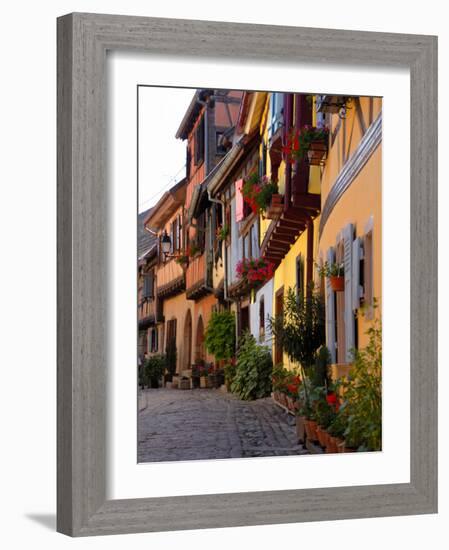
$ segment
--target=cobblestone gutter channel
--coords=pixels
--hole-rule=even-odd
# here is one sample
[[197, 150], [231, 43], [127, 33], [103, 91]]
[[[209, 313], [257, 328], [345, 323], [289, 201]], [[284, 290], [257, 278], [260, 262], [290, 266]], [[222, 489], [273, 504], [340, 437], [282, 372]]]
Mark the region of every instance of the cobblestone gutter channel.
[[198, 389], [185, 391], [160, 388], [142, 392], [139, 398], [138, 441], [138, 462], [145, 462], [271, 456], [298, 455], [309, 453], [302, 446], [297, 444], [294, 419], [276, 406], [270, 398], [247, 402], [237, 399], [234, 395], [215, 390]]

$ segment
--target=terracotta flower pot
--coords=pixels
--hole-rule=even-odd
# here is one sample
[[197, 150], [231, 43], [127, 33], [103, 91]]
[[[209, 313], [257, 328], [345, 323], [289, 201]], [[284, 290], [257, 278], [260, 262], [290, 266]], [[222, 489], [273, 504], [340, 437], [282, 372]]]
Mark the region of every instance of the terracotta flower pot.
[[328, 433], [326, 449], [326, 453], [338, 453], [339, 451], [337, 445], [337, 438], [329, 434]]
[[305, 439], [305, 426], [306, 418], [303, 416], [296, 416], [296, 431], [297, 441], [300, 443], [304, 443]]
[[307, 437], [310, 441], [316, 441], [318, 440], [317, 435], [317, 428], [318, 426], [316, 421], [308, 419], [306, 419], [305, 424], [305, 429]]
[[355, 452], [356, 450], [356, 449], [346, 446], [346, 444], [345, 440], [338, 440], [337, 446], [338, 448], [338, 452], [342, 453]]
[[344, 291], [344, 288], [345, 280], [344, 276], [330, 276], [329, 279], [330, 285], [333, 291], [340, 292]]
[[317, 435], [318, 441], [321, 447], [326, 447], [327, 438], [326, 436], [326, 432], [322, 427], [318, 425], [316, 429], [316, 433]]

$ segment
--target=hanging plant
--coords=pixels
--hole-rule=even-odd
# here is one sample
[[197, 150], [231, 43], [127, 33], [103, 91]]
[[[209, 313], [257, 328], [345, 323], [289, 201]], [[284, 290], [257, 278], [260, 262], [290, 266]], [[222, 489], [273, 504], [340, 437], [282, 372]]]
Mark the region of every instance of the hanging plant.
[[260, 178], [256, 171], [245, 178], [242, 190], [243, 200], [248, 204], [254, 213], [265, 212], [271, 203], [272, 196], [278, 193], [278, 187], [276, 183], [271, 181], [266, 175]]
[[306, 158], [308, 152], [314, 149], [315, 145], [322, 153], [319, 160], [321, 160], [327, 151], [327, 145], [329, 134], [329, 127], [323, 127], [319, 128], [311, 125], [306, 125], [299, 130], [295, 128], [287, 138], [286, 144], [281, 148], [287, 161], [293, 164]]

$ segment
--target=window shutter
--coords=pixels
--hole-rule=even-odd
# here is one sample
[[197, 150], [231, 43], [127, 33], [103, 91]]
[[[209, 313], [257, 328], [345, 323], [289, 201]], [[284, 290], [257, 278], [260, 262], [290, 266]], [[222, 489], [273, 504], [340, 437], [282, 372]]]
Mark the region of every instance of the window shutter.
[[170, 252], [172, 255], [174, 251], [175, 239], [174, 223], [171, 223], [170, 226], [171, 241], [170, 244]]
[[[335, 314], [335, 301], [334, 292], [331, 288], [329, 278], [326, 278], [326, 311], [325, 309], [326, 317], [326, 345], [330, 353], [332, 363], [336, 363], [336, 337]], [[334, 263], [335, 259], [335, 251], [333, 247], [330, 247], [327, 253], [327, 261], [330, 263]]]
[[256, 219], [256, 220], [250, 231], [251, 231], [251, 253], [252, 257], [257, 258], [260, 256], [259, 244], [258, 233], [258, 219]]
[[352, 300], [353, 296], [353, 277], [352, 272], [353, 264], [352, 260], [353, 244], [353, 224], [347, 224], [343, 230], [344, 248], [344, 267], [345, 285], [344, 302], [345, 338], [346, 360], [347, 362], [351, 362], [353, 358], [352, 350], [355, 345], [355, 320], [353, 312]]
[[353, 241], [352, 260], [352, 307], [353, 311], [357, 310], [360, 306], [360, 299], [363, 294], [363, 288], [360, 284], [360, 262], [363, 257], [362, 244], [362, 240], [358, 237]]
[[145, 274], [144, 278], [143, 291], [143, 298], [153, 298], [153, 275], [151, 274]]
[[151, 299], [155, 298], [154, 297], [154, 274], [155, 273], [151, 272], [150, 273], [148, 276], [148, 286], [149, 290], [148, 297]]
[[177, 221], [178, 239], [177, 237], [178, 246], [178, 250], [182, 249], [182, 230], [181, 217], [182, 216], [178, 215]]

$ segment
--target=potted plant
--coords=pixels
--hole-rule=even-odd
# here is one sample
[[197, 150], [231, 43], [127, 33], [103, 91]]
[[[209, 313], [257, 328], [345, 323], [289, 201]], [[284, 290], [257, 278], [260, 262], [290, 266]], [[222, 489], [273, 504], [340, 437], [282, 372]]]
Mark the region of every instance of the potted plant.
[[207, 365], [202, 361], [201, 362], [197, 362], [199, 375], [200, 379], [200, 388], [204, 389], [207, 388], [207, 380], [209, 372], [209, 369]]
[[191, 383], [189, 378], [184, 376], [183, 375], [180, 379], [179, 384], [179, 389], [184, 390], [190, 389], [191, 387]]
[[264, 257], [258, 258], [246, 258], [238, 262], [236, 269], [237, 276], [240, 280], [245, 282], [248, 288], [256, 288], [263, 285], [273, 277], [274, 273], [274, 263], [267, 261]]
[[328, 278], [331, 287], [333, 291], [340, 292], [344, 291], [344, 263], [330, 263], [326, 261], [324, 264], [320, 265], [316, 264], [318, 271], [319, 275]]
[[216, 231], [216, 237], [218, 241], [226, 241], [226, 240], [229, 235], [229, 228], [227, 224], [218, 227]]
[[180, 265], [184, 268], [188, 266], [189, 260], [189, 256], [186, 252], [186, 254], [182, 254], [176, 257], [175, 261]]
[[310, 165], [321, 165], [326, 156], [328, 147], [329, 131], [328, 127], [318, 127], [306, 125], [299, 130], [295, 128], [289, 136], [286, 144], [282, 149], [288, 161], [292, 164], [307, 159]]
[[344, 415], [337, 413], [331, 423], [328, 427], [328, 447], [326, 448], [326, 452], [331, 453], [344, 452], [344, 442], [343, 438], [346, 427], [344, 420]]
[[199, 366], [195, 364], [193, 365], [192, 366], [192, 371], [191, 380], [192, 388], [195, 389], [200, 387], [200, 375]]
[[381, 382], [382, 360], [382, 334], [380, 320], [376, 318], [367, 332], [369, 339], [366, 348], [353, 350], [354, 360], [348, 378], [341, 382], [343, 389], [343, 401], [338, 413], [345, 419], [346, 425], [344, 433], [345, 442], [344, 447], [345, 451], [352, 449], [362, 451], [381, 451], [382, 433], [382, 386]]
[[193, 258], [202, 251], [200, 247], [195, 240], [190, 240], [189, 246], [188, 249], [188, 254], [190, 258]]
[[209, 367], [207, 379], [207, 388], [211, 389], [216, 387], [216, 376], [213, 365], [211, 364]]
[[[260, 178], [256, 171], [245, 178], [242, 190], [243, 199], [250, 207], [254, 214], [260, 213], [264, 213], [268, 208], [271, 203], [273, 196], [278, 194], [278, 188], [277, 183], [273, 182], [265, 175]], [[279, 199], [275, 199], [276, 202]]]
[[145, 359], [144, 367], [145, 377], [148, 385], [152, 388], [158, 388], [162, 377], [166, 368], [166, 359], [164, 355], [156, 354], [158, 355], [151, 355]]

